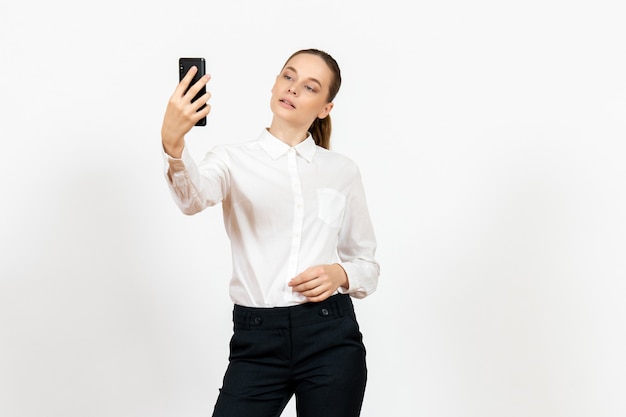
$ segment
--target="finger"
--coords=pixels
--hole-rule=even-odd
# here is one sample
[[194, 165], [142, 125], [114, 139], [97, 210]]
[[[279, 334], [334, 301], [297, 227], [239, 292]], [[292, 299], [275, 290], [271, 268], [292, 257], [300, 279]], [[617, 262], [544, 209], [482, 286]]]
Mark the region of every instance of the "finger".
[[295, 277], [290, 281], [290, 285], [295, 286], [319, 277], [324, 271], [317, 267], [311, 267], [303, 271]]
[[211, 93], [207, 92], [193, 102], [191, 103], [191, 107], [194, 111], [198, 111], [204, 106], [208, 106], [208, 102], [211, 97]]
[[200, 97], [196, 100], [190, 103], [185, 103], [185, 101], [181, 101], [177, 103], [180, 107], [183, 117], [191, 123], [194, 124], [202, 118], [207, 116], [211, 110], [211, 106], [208, 104], [211, 94], [207, 92]]
[[194, 124], [204, 117], [207, 117], [211, 109], [211, 106], [207, 104], [206, 107], [203, 108], [194, 113], [191, 117], [191, 119], [193, 123]]
[[194, 76], [197, 72], [198, 70], [196, 66], [192, 66], [181, 80], [178, 85], [175, 91], [175, 95], [182, 97], [189, 86], [190, 83]]
[[308, 302], [320, 302], [325, 300], [330, 297], [333, 293], [329, 291], [326, 291], [316, 296], [314, 296], [306, 297]]
[[303, 276], [303, 274], [300, 274], [290, 280], [288, 284], [289, 286], [294, 287], [301, 285], [302, 283], [307, 281], [309, 279], [305, 279]]
[[184, 97], [188, 98], [190, 102], [198, 93], [202, 88], [206, 86], [210, 78], [210, 74], [207, 74], [202, 77], [195, 83], [194, 83], [184, 95]]
[[319, 280], [316, 278], [314, 279], [308, 280], [299, 284], [295, 285], [292, 286], [292, 289], [297, 292], [304, 293], [304, 292], [312, 290], [318, 287], [320, 284]]
[[310, 289], [299, 292], [306, 297], [318, 297], [325, 293], [332, 292], [336, 289], [328, 282], [322, 280], [318, 280], [315, 286], [311, 287]]

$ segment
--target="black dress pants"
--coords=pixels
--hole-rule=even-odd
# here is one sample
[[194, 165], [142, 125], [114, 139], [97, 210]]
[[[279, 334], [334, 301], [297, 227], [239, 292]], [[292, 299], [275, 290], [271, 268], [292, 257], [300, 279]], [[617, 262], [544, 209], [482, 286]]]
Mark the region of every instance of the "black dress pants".
[[252, 308], [235, 305], [233, 313], [234, 331], [230, 344], [229, 363], [212, 417], [279, 417], [291, 397], [295, 394], [298, 417], [359, 417], [367, 379], [366, 354], [350, 295], [339, 294], [319, 303], [308, 303], [291, 307], [265, 308]]

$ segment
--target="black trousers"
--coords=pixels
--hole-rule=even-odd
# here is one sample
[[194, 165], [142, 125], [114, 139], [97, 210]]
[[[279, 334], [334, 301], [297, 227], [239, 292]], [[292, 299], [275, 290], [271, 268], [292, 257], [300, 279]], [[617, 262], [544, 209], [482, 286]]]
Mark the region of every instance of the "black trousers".
[[291, 397], [295, 394], [298, 417], [359, 417], [367, 380], [366, 354], [350, 295], [335, 295], [320, 303], [308, 303], [291, 307], [265, 308], [252, 308], [235, 305], [233, 313], [234, 331], [230, 344], [229, 363], [212, 417], [279, 417]]

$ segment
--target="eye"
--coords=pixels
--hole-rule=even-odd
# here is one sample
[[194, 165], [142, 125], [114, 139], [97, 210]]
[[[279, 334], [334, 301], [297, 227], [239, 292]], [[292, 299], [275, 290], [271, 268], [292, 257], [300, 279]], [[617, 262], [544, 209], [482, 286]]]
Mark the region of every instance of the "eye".
[[305, 85], [305, 89], [310, 92], [315, 93], [317, 91], [314, 87], [309, 85]]
[[283, 74], [283, 78], [290, 81], [294, 78], [291, 77], [291, 75], [287, 74]]

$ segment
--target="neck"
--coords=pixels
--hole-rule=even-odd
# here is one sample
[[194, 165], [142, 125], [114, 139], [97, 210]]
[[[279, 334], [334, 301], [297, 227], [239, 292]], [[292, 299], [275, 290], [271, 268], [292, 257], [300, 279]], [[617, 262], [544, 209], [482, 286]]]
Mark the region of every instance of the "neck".
[[278, 123], [274, 119], [268, 130], [274, 136], [288, 145], [292, 147], [297, 145], [305, 140], [309, 134], [307, 128], [303, 128], [302, 126], [292, 126]]

